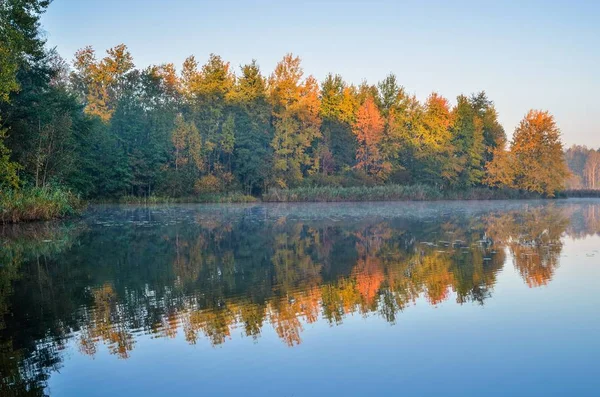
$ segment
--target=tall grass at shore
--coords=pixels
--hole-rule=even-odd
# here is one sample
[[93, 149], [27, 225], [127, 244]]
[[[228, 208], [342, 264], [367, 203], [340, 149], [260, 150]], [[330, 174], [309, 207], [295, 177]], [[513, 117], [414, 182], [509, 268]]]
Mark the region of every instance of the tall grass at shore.
[[175, 198], [166, 196], [148, 196], [144, 197], [134, 196], [124, 196], [115, 201], [121, 204], [140, 204], [144, 205], [161, 204], [186, 203], [249, 203], [259, 200], [255, 197], [241, 193], [233, 192], [231, 193], [225, 193], [221, 194], [217, 193], [211, 194], [205, 194]]
[[77, 215], [84, 209], [85, 205], [83, 201], [78, 196], [71, 192], [57, 187], [47, 187], [41, 188], [27, 187], [17, 190], [4, 190], [0, 192], [0, 223], [12, 223], [43, 220], [48, 220], [70, 216]]
[[543, 197], [536, 193], [507, 189], [474, 188], [466, 190], [442, 190], [438, 188], [426, 185], [382, 185], [370, 187], [333, 187], [327, 186], [303, 187], [292, 189], [271, 189], [261, 197], [264, 202], [329, 202], [352, 201], [390, 201], [394, 200], [407, 201], [464, 200], [487, 200], [510, 199], [532, 199]]

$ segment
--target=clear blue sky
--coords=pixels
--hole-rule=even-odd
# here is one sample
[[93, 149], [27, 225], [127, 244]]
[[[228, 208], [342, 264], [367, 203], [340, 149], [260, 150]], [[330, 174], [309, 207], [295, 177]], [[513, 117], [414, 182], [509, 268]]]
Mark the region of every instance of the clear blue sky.
[[302, 58], [305, 72], [321, 80], [329, 72], [340, 73], [348, 82], [359, 83], [364, 79], [374, 84], [392, 71], [404, 87], [422, 100], [434, 90], [454, 101], [457, 95], [485, 90], [496, 105], [502, 123], [510, 136], [519, 121], [530, 108], [549, 110], [556, 118], [566, 144], [583, 144], [600, 148], [600, 102], [597, 97], [600, 90], [600, 1], [422, 1], [282, 1], [102, 0], [54, 0], [42, 21], [50, 47], [55, 45], [61, 55], [70, 60], [77, 49], [91, 44], [101, 56], [106, 49], [120, 43], [126, 43], [133, 55], [137, 67], [174, 61], [178, 67], [187, 56], [193, 54], [203, 63], [211, 52], [219, 54], [235, 67], [256, 59], [267, 76], [285, 53], [292, 52]]

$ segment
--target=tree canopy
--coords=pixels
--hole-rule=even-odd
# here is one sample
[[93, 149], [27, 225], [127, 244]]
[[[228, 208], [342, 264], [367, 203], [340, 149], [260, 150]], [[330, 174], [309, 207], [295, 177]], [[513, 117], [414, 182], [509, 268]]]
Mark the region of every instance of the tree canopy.
[[[126, 45], [120, 43], [100, 56], [91, 46], [77, 50], [70, 65], [52, 50], [45, 49], [39, 30], [39, 17], [50, 2], [38, 0], [6, 0], [0, 4], [0, 179], [0, 188], [17, 188], [25, 184], [44, 186], [51, 184], [63, 185], [87, 197], [148, 196], [154, 194], [177, 196], [238, 191], [256, 195], [271, 188], [313, 185], [349, 186], [394, 183], [410, 184], [423, 183], [443, 189], [465, 189], [475, 186], [501, 186], [539, 192], [550, 196], [577, 179], [567, 172], [558, 128], [549, 112], [530, 111], [520, 124], [509, 147], [493, 101], [483, 92], [458, 96], [454, 103], [435, 92], [422, 102], [407, 93], [393, 73], [374, 85], [364, 82], [356, 86], [331, 73], [321, 83], [304, 71], [300, 57], [287, 53], [267, 77], [254, 59], [237, 70], [219, 56], [211, 53], [203, 64], [190, 55], [179, 68], [171, 62], [139, 69]], [[600, 187], [600, 160], [588, 154], [584, 161], [573, 152], [568, 163], [577, 169], [580, 186]]]

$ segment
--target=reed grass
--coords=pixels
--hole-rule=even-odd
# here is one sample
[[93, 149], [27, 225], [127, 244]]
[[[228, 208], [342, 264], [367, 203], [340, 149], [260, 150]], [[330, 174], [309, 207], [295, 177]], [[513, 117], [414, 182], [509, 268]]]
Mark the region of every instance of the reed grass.
[[474, 188], [463, 190], [442, 190], [438, 188], [426, 185], [383, 185], [368, 187], [335, 187], [325, 186], [303, 187], [292, 189], [271, 189], [261, 197], [264, 202], [329, 202], [352, 201], [425, 201], [448, 200], [487, 200], [510, 199], [528, 199], [541, 198], [540, 194], [508, 189]]
[[17, 190], [4, 190], [0, 192], [0, 223], [11, 223], [57, 219], [80, 214], [86, 204], [75, 194], [68, 190], [56, 187], [47, 187], [41, 188], [27, 187]]
[[223, 193], [203, 194], [199, 195], [182, 197], [154, 196], [153, 195], [144, 197], [134, 196], [123, 196], [116, 201], [121, 204], [139, 204], [144, 205], [163, 204], [186, 203], [247, 203], [256, 202], [257, 198], [246, 194], [235, 192], [230, 193]]

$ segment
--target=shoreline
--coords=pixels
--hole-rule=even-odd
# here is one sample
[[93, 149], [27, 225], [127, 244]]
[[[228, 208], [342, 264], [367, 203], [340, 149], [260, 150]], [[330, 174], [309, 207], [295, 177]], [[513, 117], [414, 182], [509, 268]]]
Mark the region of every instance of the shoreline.
[[47, 221], [80, 216], [88, 204], [160, 205], [165, 204], [196, 204], [271, 203], [301, 203], [388, 202], [396, 201], [401, 202], [477, 201], [516, 200], [556, 200], [572, 198], [600, 198], [600, 190], [567, 190], [559, 192], [553, 197], [548, 197], [538, 193], [509, 189], [497, 189], [478, 187], [465, 190], [443, 190], [425, 185], [378, 185], [380, 186], [340, 187], [323, 186], [286, 189], [272, 189], [259, 197], [236, 192], [183, 197], [153, 196], [146, 197], [128, 196], [112, 199], [94, 199], [85, 201], [70, 192], [57, 189], [32, 189], [9, 193], [0, 206], [0, 224], [12, 224], [28, 222]]

